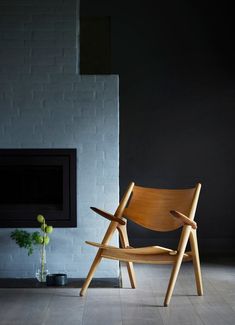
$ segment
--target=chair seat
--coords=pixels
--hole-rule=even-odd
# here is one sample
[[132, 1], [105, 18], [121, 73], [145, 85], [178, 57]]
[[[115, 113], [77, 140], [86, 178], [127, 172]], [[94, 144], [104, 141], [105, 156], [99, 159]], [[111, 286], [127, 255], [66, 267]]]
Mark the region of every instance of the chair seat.
[[[105, 245], [97, 243], [87, 241], [86, 243], [95, 247], [102, 248], [101, 256], [105, 258], [118, 260], [123, 261], [129, 261], [137, 263], [158, 264], [170, 264], [174, 263], [177, 257], [177, 251], [175, 255], [172, 249], [166, 248], [159, 246], [155, 246], [136, 248], [120, 248], [113, 246]], [[192, 259], [191, 252], [185, 252], [183, 259], [185, 261], [191, 261]], [[171, 255], [172, 252], [174, 255]]]

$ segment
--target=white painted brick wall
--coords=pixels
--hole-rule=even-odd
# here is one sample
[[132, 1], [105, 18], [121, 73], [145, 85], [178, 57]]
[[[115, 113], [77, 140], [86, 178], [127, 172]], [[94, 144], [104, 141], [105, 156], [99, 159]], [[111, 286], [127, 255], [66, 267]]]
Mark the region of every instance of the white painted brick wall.
[[[77, 31], [76, 10], [77, 1], [73, 0], [11, 0], [5, 1], [1, 0], [0, 7], [0, 148], [77, 148], [77, 204], [78, 228], [55, 229], [47, 252], [49, 272], [65, 272], [71, 277], [85, 277], [97, 249], [85, 245], [84, 240], [101, 241], [108, 223], [88, 209], [91, 205], [113, 212], [118, 204], [119, 194], [119, 109], [118, 77], [113, 75], [105, 76], [82, 76], [76, 73], [78, 48], [76, 38]], [[28, 257], [25, 250], [18, 248], [9, 236], [12, 229], [0, 229], [0, 277], [33, 277], [38, 260], [38, 254]], [[119, 273], [118, 263], [113, 261], [105, 261], [100, 264], [95, 277], [117, 277]], [[111, 243], [118, 245], [118, 240], [116, 235]]]
[[39, 1], [33, 0], [26, 1], [22, 0], [10, 0], [4, 1], [0, 0], [0, 40], [1, 44], [0, 55], [0, 72], [4, 72], [8, 73], [9, 71], [21, 73], [46, 73], [75, 72], [78, 68], [78, 50], [79, 26], [77, 16], [79, 5], [79, 1], [74, 0], [70, 1], [56, 0], [57, 1], [48, 0], [43, 0]]

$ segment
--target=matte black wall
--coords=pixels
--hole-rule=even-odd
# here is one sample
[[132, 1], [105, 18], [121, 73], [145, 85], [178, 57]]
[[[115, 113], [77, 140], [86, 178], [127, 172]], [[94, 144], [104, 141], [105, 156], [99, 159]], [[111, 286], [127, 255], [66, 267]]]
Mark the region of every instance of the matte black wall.
[[[234, 39], [232, 10], [225, 1], [217, 7], [206, 2], [174, 1], [161, 2], [153, 1], [111, 1], [81, 0], [81, 15], [111, 16], [112, 56], [112, 72], [120, 74], [120, 116], [121, 120], [120, 139], [120, 185], [122, 194], [129, 182], [133, 180], [140, 185], [152, 187], [174, 188], [194, 186], [196, 182], [202, 182], [202, 190], [196, 217], [199, 225], [199, 237], [202, 253], [227, 249], [232, 250], [235, 245], [235, 218], [233, 213], [234, 189], [234, 175], [235, 159], [233, 139], [235, 135], [234, 121], [235, 113], [235, 72], [233, 43]], [[143, 230], [130, 223], [129, 230], [132, 245], [174, 243], [175, 234], [156, 234], [151, 231]]]

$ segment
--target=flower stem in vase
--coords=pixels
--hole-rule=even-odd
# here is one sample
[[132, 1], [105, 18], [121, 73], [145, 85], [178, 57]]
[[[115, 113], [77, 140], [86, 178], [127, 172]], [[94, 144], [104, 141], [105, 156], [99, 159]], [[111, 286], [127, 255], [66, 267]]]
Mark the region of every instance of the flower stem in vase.
[[44, 280], [44, 276], [45, 262], [45, 245], [43, 242], [41, 249], [41, 282], [45, 281]]

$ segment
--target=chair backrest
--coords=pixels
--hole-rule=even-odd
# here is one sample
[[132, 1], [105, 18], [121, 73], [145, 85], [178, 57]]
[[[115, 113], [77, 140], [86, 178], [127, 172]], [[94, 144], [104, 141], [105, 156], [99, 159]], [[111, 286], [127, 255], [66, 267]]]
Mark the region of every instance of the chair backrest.
[[176, 210], [193, 219], [198, 199], [200, 183], [195, 188], [185, 189], [164, 189], [146, 188], [134, 185], [131, 197], [126, 208], [124, 209], [123, 216], [144, 227], [152, 230], [161, 231], [171, 231], [181, 227], [181, 223], [169, 213], [172, 210]]

